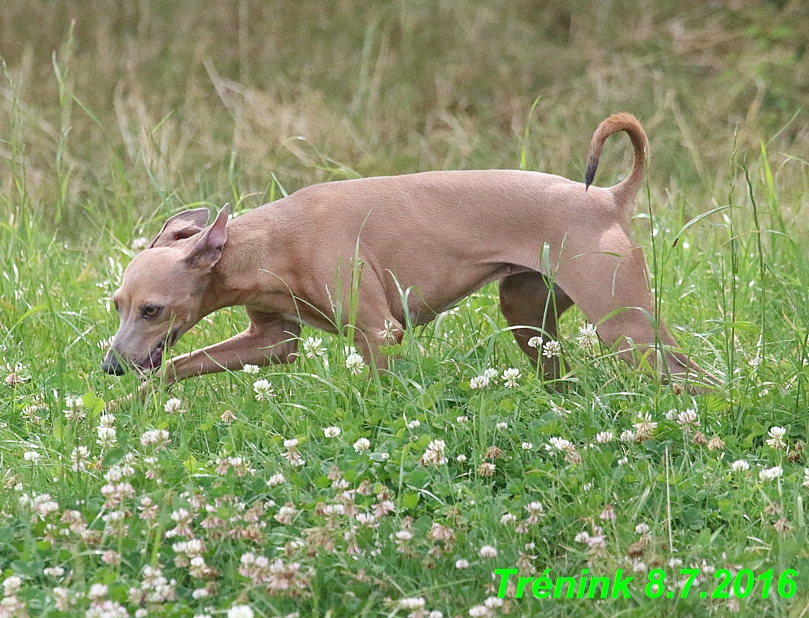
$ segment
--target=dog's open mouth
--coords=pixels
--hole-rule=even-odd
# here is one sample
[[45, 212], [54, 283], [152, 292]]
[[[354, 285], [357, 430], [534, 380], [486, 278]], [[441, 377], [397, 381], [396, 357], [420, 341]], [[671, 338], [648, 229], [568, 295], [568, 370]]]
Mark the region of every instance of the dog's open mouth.
[[178, 329], [174, 329], [156, 346], [152, 350], [144, 362], [138, 364], [137, 368], [144, 373], [156, 370], [161, 367], [165, 348], [174, 345], [180, 334]]
[[165, 346], [165, 341], [161, 341], [150, 353], [148, 357], [141, 363], [137, 363], [137, 369], [144, 373], [152, 371], [160, 367], [162, 363], [163, 353]]

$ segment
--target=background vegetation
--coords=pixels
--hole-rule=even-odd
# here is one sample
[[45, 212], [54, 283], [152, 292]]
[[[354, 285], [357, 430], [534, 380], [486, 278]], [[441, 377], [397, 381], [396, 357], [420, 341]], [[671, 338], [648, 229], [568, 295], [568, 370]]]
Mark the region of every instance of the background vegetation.
[[[644, 599], [601, 602], [513, 600], [485, 611], [566, 615], [720, 615], [731, 612], [803, 616], [809, 603], [803, 448], [807, 439], [807, 161], [809, 157], [809, 8], [804, 2], [494, 1], [164, 2], [9, 0], [0, 4], [0, 282], [0, 469], [3, 475], [0, 557], [10, 611], [44, 615], [145, 610], [180, 615], [224, 612], [236, 604], [250, 604], [260, 615], [465, 614], [494, 594], [490, 571], [518, 563], [522, 573], [634, 570], [645, 585], [649, 568], [664, 568], [671, 584], [682, 566], [699, 565], [709, 594], [716, 586], [711, 569], [798, 570], [796, 593], [788, 601], [759, 587], [745, 599]], [[233, 203], [239, 213], [303, 186], [337, 178], [443, 169], [526, 167], [580, 179], [591, 131], [609, 113], [624, 110], [638, 115], [652, 140], [648, 192], [637, 199], [636, 237], [646, 249], [662, 311], [684, 347], [726, 383], [719, 391], [692, 399], [614, 362], [608, 350], [588, 352], [575, 339], [582, 317], [573, 311], [562, 325], [572, 373], [561, 393], [544, 386], [503, 329], [492, 289], [485, 289], [434, 325], [408, 338], [391, 376], [368, 382], [344, 368], [343, 340], [325, 338], [326, 354], [288, 367], [195, 380], [102, 419], [103, 402], [133, 391], [136, 380], [102, 375], [99, 347], [117, 327], [108, 303], [138, 238], [156, 233], [164, 217], [188, 206]], [[220, 339], [242, 328], [244, 315], [237, 309], [204, 321], [178, 345], [180, 352]], [[610, 185], [629, 168], [629, 148], [617, 138], [607, 146], [597, 183]], [[239, 561], [248, 553], [282, 560], [281, 580], [258, 576]], [[373, 527], [358, 525], [353, 508], [370, 513], [388, 500], [396, 507]], [[432, 440], [444, 440], [449, 463], [431, 467], [420, 463]], [[173, 543], [202, 538], [203, 568]], [[499, 372], [487, 390], [471, 390], [468, 383], [490, 367]], [[171, 444], [163, 450], [142, 436], [153, 429], [169, 431]], [[269, 379], [275, 396], [257, 402], [253, 381]], [[521, 371], [518, 388], [506, 388], [499, 376], [510, 366]], [[185, 508], [192, 528], [172, 537]], [[179, 413], [165, 411], [168, 397], [180, 398]], [[495, 560], [478, 554], [486, 544], [499, 550]], [[529, 522], [535, 502], [542, 502], [544, 516]], [[132, 588], [155, 592], [151, 601], [130, 592]], [[547, 450], [561, 436], [573, 447]], [[341, 427], [339, 437], [325, 438], [329, 426]], [[266, 485], [279, 472], [286, 482]]]

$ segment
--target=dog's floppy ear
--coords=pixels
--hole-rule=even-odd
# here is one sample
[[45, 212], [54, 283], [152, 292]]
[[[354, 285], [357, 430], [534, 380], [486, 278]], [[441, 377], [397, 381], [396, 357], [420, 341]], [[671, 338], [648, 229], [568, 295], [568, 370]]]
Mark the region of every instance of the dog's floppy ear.
[[225, 204], [218, 214], [214, 222], [201, 233], [200, 237], [186, 253], [185, 260], [189, 267], [205, 270], [211, 270], [220, 259], [223, 248], [227, 238], [226, 226], [230, 212], [230, 204]]
[[179, 240], [188, 238], [202, 231], [205, 227], [209, 218], [209, 211], [205, 208], [199, 208], [186, 211], [173, 216], [166, 221], [161, 231], [149, 246], [149, 248], [169, 246]]

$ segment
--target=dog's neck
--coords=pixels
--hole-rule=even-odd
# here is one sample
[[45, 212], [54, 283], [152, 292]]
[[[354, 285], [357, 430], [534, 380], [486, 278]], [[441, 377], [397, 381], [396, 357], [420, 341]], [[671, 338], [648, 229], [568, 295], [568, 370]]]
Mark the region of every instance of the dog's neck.
[[208, 289], [204, 297], [207, 305], [203, 309], [206, 315], [224, 307], [252, 305], [257, 292], [263, 295], [273, 292], [276, 287], [281, 291], [286, 288], [278, 277], [270, 273], [277, 273], [282, 266], [269, 257], [267, 252], [260, 250], [261, 246], [267, 243], [266, 231], [247, 225], [240, 225], [240, 217], [231, 221], [227, 227], [228, 237], [218, 263], [208, 275]]

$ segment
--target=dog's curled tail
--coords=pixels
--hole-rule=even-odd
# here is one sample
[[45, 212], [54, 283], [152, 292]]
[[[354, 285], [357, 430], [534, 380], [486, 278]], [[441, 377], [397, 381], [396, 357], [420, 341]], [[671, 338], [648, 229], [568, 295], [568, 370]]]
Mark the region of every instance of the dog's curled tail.
[[585, 184], [588, 189], [595, 176], [597, 170], [599, 159], [604, 143], [609, 136], [617, 132], [624, 131], [629, 135], [634, 151], [634, 160], [631, 172], [625, 179], [611, 188], [619, 204], [626, 204], [632, 200], [637, 193], [643, 181], [646, 165], [646, 153], [648, 146], [648, 139], [640, 123], [631, 113], [617, 113], [604, 120], [598, 127], [594, 133], [589, 147], [587, 167], [585, 178]]

